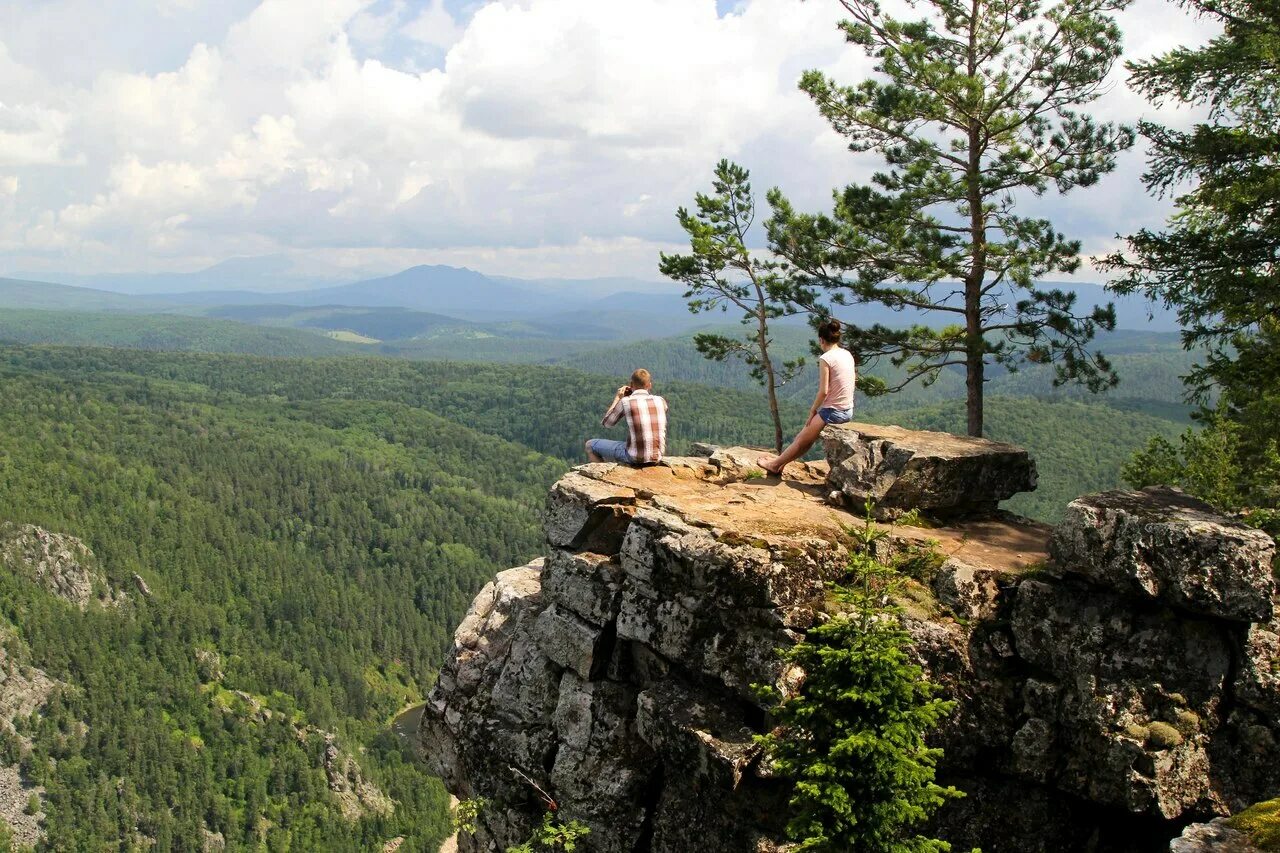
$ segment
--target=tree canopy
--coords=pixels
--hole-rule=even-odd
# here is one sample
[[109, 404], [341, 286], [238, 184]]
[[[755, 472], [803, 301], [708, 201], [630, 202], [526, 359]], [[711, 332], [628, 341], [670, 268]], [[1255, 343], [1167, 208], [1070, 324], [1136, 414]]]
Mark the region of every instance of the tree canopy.
[[846, 39], [875, 60], [876, 77], [845, 85], [816, 70], [804, 73], [800, 85], [853, 152], [880, 152], [887, 166], [867, 184], [852, 184], [837, 192], [831, 214], [799, 214], [779, 190], [769, 194], [775, 212], [767, 225], [771, 243], [795, 274], [794, 298], [818, 312], [843, 306], [879, 302], [896, 309], [917, 309], [946, 318], [942, 326], [917, 323], [905, 328], [849, 323], [848, 344], [866, 359], [885, 357], [908, 370], [905, 382], [932, 381], [944, 367], [962, 366], [967, 374], [967, 431], [982, 435], [984, 370], [989, 361], [1013, 370], [1026, 361], [1056, 364], [1058, 382], [1080, 381], [1097, 390], [1116, 383], [1109, 361], [1088, 348], [1098, 329], [1114, 329], [1114, 311], [1107, 306], [1077, 312], [1073, 294], [1036, 285], [1041, 278], [1078, 269], [1080, 244], [1057, 231], [1049, 220], [1019, 214], [1021, 198], [1089, 186], [1114, 167], [1116, 154], [1134, 142], [1131, 128], [1095, 120], [1079, 108], [1099, 98], [1122, 46], [1114, 16], [1129, 0], [1063, 0], [1050, 6], [1036, 0], [926, 0], [922, 18], [906, 20], [888, 16], [874, 0], [841, 0], [850, 17], [841, 24]]

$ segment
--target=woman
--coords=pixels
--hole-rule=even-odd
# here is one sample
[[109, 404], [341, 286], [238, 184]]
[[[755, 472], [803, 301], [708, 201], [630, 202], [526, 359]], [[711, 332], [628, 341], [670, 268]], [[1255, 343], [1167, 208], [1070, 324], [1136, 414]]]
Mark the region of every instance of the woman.
[[851, 353], [840, 346], [841, 325], [839, 320], [831, 319], [824, 322], [818, 327], [819, 343], [822, 353], [819, 359], [819, 388], [806, 425], [781, 455], [773, 457], [760, 457], [756, 463], [771, 475], [779, 476], [786, 465], [807, 453], [820, 434], [825, 425], [847, 423], [852, 419], [856, 375], [855, 360]]

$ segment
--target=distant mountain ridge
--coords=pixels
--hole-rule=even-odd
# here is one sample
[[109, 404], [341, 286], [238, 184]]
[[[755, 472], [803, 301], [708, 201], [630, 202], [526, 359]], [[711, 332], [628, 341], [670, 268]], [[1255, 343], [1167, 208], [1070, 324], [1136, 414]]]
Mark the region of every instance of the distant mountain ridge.
[[19, 309], [93, 311], [137, 313], [160, 309], [164, 303], [148, 301], [144, 298], [89, 288], [40, 281], [11, 278], [0, 278], [0, 308]]
[[[521, 279], [488, 275], [463, 267], [420, 265], [389, 275], [343, 283], [282, 289], [283, 284], [300, 282], [272, 269], [292, 275], [289, 258], [271, 257], [264, 259], [234, 259], [199, 273], [179, 274], [181, 289], [157, 293], [155, 287], [177, 280], [173, 275], [127, 285], [148, 290], [146, 296], [125, 296], [118, 292], [61, 284], [56, 305], [29, 280], [19, 292], [0, 279], [0, 305], [25, 308], [56, 308], [70, 310], [141, 310], [198, 313], [217, 307], [257, 305], [329, 306], [408, 309], [482, 323], [553, 319], [569, 330], [574, 324], [610, 326], [619, 330], [619, 337], [632, 339], [667, 334], [736, 317], [734, 313], [690, 315], [679, 287], [619, 277], [592, 279]], [[1087, 313], [1095, 304], [1115, 303], [1118, 328], [1163, 332], [1179, 330], [1175, 314], [1138, 296], [1117, 296], [1092, 283], [1040, 282], [1038, 287], [1061, 289], [1077, 295], [1077, 313]], [[881, 305], [840, 306], [835, 313], [844, 320], [864, 325], [948, 324], [955, 315], [911, 310], [893, 311]], [[268, 290], [245, 287], [202, 287], [230, 282], [244, 284], [256, 281]], [[80, 277], [85, 281], [116, 280], [108, 277]], [[1011, 291], [1005, 298], [1014, 301], [1019, 296]]]
[[353, 281], [370, 276], [368, 270], [337, 267], [313, 259], [276, 254], [260, 256], [230, 258], [199, 271], [146, 273], [140, 272], [90, 274], [47, 272], [29, 272], [15, 273], [15, 277], [50, 281], [55, 283], [133, 295], [151, 295], [216, 290], [247, 290], [265, 293], [306, 289]]

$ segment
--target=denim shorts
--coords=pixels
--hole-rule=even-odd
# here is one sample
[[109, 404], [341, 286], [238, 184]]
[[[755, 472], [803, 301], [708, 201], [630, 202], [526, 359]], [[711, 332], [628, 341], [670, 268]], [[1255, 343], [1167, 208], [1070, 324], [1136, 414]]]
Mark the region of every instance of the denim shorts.
[[592, 439], [589, 444], [592, 451], [606, 461], [611, 461], [629, 465], [634, 464], [627, 450], [626, 442], [622, 441], [606, 439]]
[[852, 408], [843, 410], [830, 407], [823, 407], [818, 410], [818, 416], [822, 419], [825, 424], [843, 424], [852, 421], [853, 412]]

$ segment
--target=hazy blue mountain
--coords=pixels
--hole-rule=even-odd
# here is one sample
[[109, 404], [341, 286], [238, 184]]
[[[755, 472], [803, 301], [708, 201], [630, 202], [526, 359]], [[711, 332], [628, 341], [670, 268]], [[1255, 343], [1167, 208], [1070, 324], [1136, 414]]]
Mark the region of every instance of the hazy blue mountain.
[[525, 279], [495, 275], [489, 275], [495, 280], [521, 286], [525, 286], [545, 292], [568, 295], [577, 298], [601, 298], [620, 293], [668, 294], [681, 292], [680, 287], [669, 280], [661, 279], [649, 280], [630, 277], [572, 278], [539, 278]]
[[269, 301], [260, 293], [241, 291], [211, 291], [169, 295], [177, 302], [201, 306], [255, 304], [264, 302], [308, 306], [338, 305], [358, 307], [397, 307], [448, 315], [471, 321], [511, 320], [563, 310], [571, 300], [527, 287], [502, 282], [468, 269], [444, 266], [417, 266], [392, 275], [343, 285], [271, 294]]
[[297, 291], [348, 282], [364, 277], [359, 271], [354, 272], [307, 257], [278, 254], [261, 256], [231, 258], [202, 270], [191, 272], [84, 274], [48, 272], [24, 273], [22, 277], [121, 293], [140, 295], [149, 295], [217, 290], [243, 290], [261, 292]]

